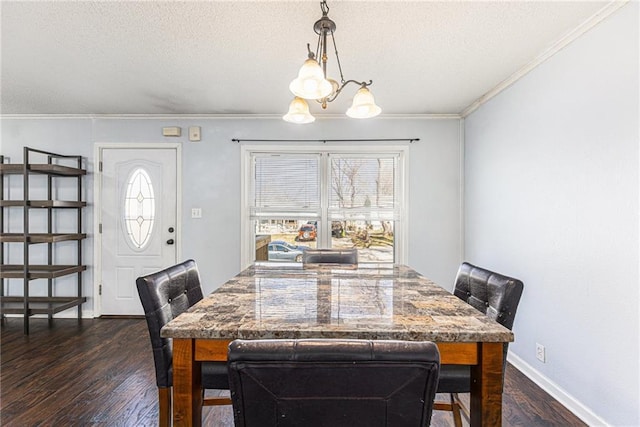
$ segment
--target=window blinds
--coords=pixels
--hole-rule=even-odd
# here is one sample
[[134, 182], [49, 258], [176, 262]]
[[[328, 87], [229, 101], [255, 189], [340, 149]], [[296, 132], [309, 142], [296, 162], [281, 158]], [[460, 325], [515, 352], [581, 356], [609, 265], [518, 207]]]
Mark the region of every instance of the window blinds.
[[320, 155], [278, 154], [256, 154], [253, 158], [253, 179], [252, 218], [265, 217], [273, 218], [320, 217]]
[[[399, 157], [395, 154], [337, 154], [327, 153], [323, 154], [254, 153], [252, 157], [253, 175], [251, 206], [251, 215], [252, 219], [265, 218], [277, 219], [298, 218], [320, 218], [324, 207], [326, 207], [329, 220], [341, 220], [392, 221], [400, 219], [400, 204], [398, 200], [397, 163]], [[322, 192], [324, 188], [328, 188], [328, 199], [323, 201]]]

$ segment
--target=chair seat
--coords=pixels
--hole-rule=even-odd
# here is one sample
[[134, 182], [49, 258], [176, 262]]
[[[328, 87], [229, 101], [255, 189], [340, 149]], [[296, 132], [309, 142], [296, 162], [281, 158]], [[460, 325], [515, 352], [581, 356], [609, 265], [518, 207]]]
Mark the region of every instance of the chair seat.
[[469, 393], [471, 389], [470, 378], [470, 366], [466, 365], [441, 365], [437, 391], [437, 393]]

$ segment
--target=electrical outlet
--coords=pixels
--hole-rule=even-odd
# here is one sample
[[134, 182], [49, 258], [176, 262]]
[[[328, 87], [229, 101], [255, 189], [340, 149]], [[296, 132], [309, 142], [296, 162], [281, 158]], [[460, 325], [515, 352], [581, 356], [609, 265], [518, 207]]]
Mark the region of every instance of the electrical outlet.
[[546, 362], [546, 353], [545, 348], [542, 344], [536, 343], [536, 358], [540, 361], [544, 363]]
[[191, 215], [192, 218], [202, 218], [202, 209], [200, 208], [192, 208]]

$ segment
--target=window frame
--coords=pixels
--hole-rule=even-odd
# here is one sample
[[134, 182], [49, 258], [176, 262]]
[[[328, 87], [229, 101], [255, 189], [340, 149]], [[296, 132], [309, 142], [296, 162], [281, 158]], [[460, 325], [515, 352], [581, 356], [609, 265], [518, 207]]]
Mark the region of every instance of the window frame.
[[[397, 156], [397, 173], [395, 181], [399, 214], [399, 219], [394, 222], [394, 238], [395, 264], [406, 264], [408, 257], [408, 232], [409, 228], [408, 185], [409, 181], [408, 160], [409, 147], [405, 145], [376, 145], [372, 143], [364, 145], [312, 145], [305, 147], [294, 147], [290, 145], [241, 145], [241, 204], [240, 208], [241, 216], [241, 265], [243, 269], [253, 264], [255, 257], [255, 239], [251, 216], [252, 178], [249, 174], [252, 172], [252, 156], [259, 153], [303, 155], [322, 153], [320, 165], [321, 219], [330, 223], [328, 218], [330, 163], [331, 155], [345, 156], [350, 154], [359, 157]], [[324, 247], [331, 239], [331, 227], [327, 226], [321, 228], [318, 238], [318, 247]]]

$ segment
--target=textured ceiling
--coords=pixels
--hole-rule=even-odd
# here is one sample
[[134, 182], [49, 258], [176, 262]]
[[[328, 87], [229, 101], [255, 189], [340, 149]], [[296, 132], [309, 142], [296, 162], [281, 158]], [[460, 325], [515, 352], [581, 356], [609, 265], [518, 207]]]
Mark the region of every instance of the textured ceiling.
[[[207, 2], [95, 1], [56, 1], [36, 2], [3, 0], [1, 4], [1, 114], [284, 114], [292, 97], [287, 87], [306, 57], [306, 43], [316, 44], [313, 23], [322, 16], [318, 1], [214, 1]], [[335, 36], [345, 79], [374, 80], [371, 89], [384, 114], [460, 113], [478, 98], [512, 75], [609, 3], [589, 1], [443, 1], [329, 1], [329, 15], [338, 25]], [[356, 89], [347, 89], [327, 108], [327, 113], [343, 114]], [[329, 77], [339, 77], [334, 56], [329, 54]], [[314, 105], [311, 112], [319, 112], [319, 107]]]

